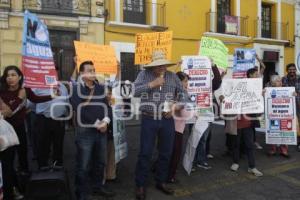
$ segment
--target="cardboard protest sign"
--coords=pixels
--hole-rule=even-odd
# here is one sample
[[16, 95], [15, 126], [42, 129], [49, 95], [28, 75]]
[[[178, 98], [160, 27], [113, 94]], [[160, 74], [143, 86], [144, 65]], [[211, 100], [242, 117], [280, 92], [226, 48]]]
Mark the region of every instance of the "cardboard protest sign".
[[195, 104], [197, 109], [197, 115], [203, 120], [213, 121], [214, 119], [213, 107], [212, 94], [212, 75], [211, 64], [210, 59], [204, 56], [183, 56], [182, 59], [183, 60], [182, 65], [182, 71], [189, 75], [190, 79], [188, 85], [188, 92], [192, 100]]
[[246, 78], [247, 76], [247, 70], [255, 67], [255, 53], [256, 55], [255, 49], [235, 49], [234, 63], [233, 68], [233, 78]]
[[221, 105], [221, 114], [255, 114], [264, 112], [264, 102], [262, 94], [262, 78], [250, 78], [248, 79], [224, 79], [222, 83], [222, 93], [225, 98]]
[[135, 64], [147, 64], [151, 62], [152, 58], [152, 52], [156, 50], [161, 50], [165, 53], [166, 57], [171, 62], [172, 43], [173, 32], [171, 31], [167, 31], [169, 32], [164, 32], [144, 33], [140, 33], [136, 34], [136, 39], [135, 60]]
[[265, 103], [266, 113], [265, 117], [266, 121], [266, 144], [276, 144], [297, 145], [297, 127], [296, 122], [297, 118], [296, 115], [296, 111], [295, 96], [292, 96], [296, 89], [293, 87], [272, 87], [266, 88], [265, 97]]
[[93, 61], [96, 72], [96, 73], [109, 74], [116, 74], [117, 72], [117, 61], [114, 48], [112, 46], [106, 45], [102, 45], [84, 42], [76, 41], [74, 41], [77, 59], [77, 68], [80, 68], [79, 67], [82, 62], [90, 60]]
[[35, 88], [49, 88], [57, 84], [57, 73], [56, 71], [49, 39], [49, 33], [47, 27], [36, 15], [29, 12], [30, 11], [25, 11], [24, 18], [24, 23], [22, 49], [22, 69], [24, 76], [24, 83], [26, 87]]
[[206, 56], [213, 59], [213, 62], [216, 64], [220, 71], [226, 71], [226, 70], [228, 66], [228, 49], [221, 40], [220, 40], [214, 38], [206, 37], [202, 37], [201, 40], [200, 45], [200, 49], [199, 54], [202, 56]]
[[113, 132], [115, 151], [115, 162], [117, 163], [121, 160], [127, 157], [128, 153], [128, 145], [126, 137], [125, 121], [120, 119], [121, 116], [117, 113], [119, 113], [121, 108], [118, 108], [118, 106], [113, 106], [113, 111], [114, 115], [113, 115], [115, 119], [113, 121]]

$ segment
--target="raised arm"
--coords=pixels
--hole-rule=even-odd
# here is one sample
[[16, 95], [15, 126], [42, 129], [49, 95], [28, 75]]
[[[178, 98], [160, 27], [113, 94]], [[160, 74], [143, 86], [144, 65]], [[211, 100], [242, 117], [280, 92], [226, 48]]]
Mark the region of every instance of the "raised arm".
[[265, 64], [263, 62], [258, 56], [256, 53], [255, 56], [260, 65], [260, 75], [262, 76], [263, 75], [266, 68]]
[[29, 88], [24, 88], [24, 89], [26, 93], [27, 98], [32, 102], [35, 103], [41, 103], [49, 101], [53, 100], [52, 99], [51, 95], [39, 96], [35, 95], [33, 91]]

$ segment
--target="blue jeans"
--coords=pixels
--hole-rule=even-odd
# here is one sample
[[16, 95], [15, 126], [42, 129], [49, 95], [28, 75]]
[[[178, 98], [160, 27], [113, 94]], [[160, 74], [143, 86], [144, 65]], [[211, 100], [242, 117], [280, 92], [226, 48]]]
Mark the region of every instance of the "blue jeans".
[[197, 164], [201, 164], [207, 163], [207, 158], [206, 147], [207, 139], [211, 130], [212, 126], [212, 123], [210, 123], [208, 127], [203, 134], [198, 144], [196, 151], [194, 162]]
[[104, 181], [103, 183], [104, 177], [104, 171], [106, 163], [106, 155], [107, 155], [106, 151], [107, 137], [106, 133], [101, 133], [94, 128], [88, 128], [76, 127], [76, 146], [77, 150], [76, 159], [75, 191], [76, 193], [77, 199], [84, 199], [88, 197], [89, 191], [89, 184], [90, 176], [92, 179], [92, 186], [95, 188], [99, 188], [103, 187]]
[[137, 187], [144, 187], [147, 180], [150, 168], [150, 163], [152, 156], [154, 145], [155, 147], [156, 135], [158, 138], [158, 148], [159, 154], [157, 162], [156, 171], [156, 181], [158, 184], [166, 182], [168, 177], [169, 164], [173, 148], [173, 143], [175, 135], [175, 129], [173, 117], [169, 119], [163, 118], [160, 120], [154, 120], [152, 117], [143, 115], [141, 124], [140, 145], [140, 151], [138, 156], [138, 160], [136, 166], [135, 179]]

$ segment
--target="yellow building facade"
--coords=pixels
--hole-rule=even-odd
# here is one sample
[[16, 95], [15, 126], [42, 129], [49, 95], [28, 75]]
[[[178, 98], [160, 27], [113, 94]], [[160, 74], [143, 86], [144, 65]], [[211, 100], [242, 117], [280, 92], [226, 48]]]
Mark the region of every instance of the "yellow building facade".
[[[267, 71], [271, 73], [275, 71], [281, 75], [285, 74], [285, 65], [295, 61], [295, 49], [294, 45], [295, 23], [295, 0], [183, 0], [139, 0], [135, 1], [131, 0], [111, 0], [106, 2], [105, 6], [108, 12], [105, 29], [105, 44], [109, 44], [115, 47], [118, 57], [124, 65], [124, 72], [121, 74], [126, 77], [125, 79], [133, 80], [135, 74], [134, 70], [128, 70], [128, 66], [133, 65], [132, 59], [135, 46], [135, 33], [171, 30], [173, 33], [172, 61], [176, 62], [184, 55], [197, 55], [199, 50], [199, 42], [202, 36], [214, 37], [220, 39], [225, 43], [229, 50], [229, 62], [231, 67], [235, 48], [255, 48], [258, 55], [264, 61], [267, 66]], [[174, 72], [181, 69], [173, 68]], [[232, 25], [235, 29], [232, 33]], [[129, 72], [131, 76], [127, 75]]]
[[48, 27], [50, 35], [50, 40], [58, 72], [61, 79], [68, 80], [72, 73], [75, 66], [74, 59], [75, 52], [73, 42], [75, 40], [95, 43], [100, 44], [104, 44], [104, 0], [61, 0], [57, 1], [35, 0], [0, 0], [0, 62], [1, 70], [3, 73], [3, 68], [8, 65], [14, 65], [21, 66], [22, 35], [23, 31], [23, 23], [24, 11], [27, 10], [37, 14], [39, 18], [43, 20]]

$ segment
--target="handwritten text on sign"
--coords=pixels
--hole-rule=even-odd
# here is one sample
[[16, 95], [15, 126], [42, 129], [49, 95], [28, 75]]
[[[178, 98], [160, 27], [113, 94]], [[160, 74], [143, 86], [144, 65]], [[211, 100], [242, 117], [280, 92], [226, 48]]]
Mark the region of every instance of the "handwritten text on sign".
[[251, 78], [249, 79], [224, 79], [222, 85], [222, 93], [225, 98], [222, 104], [222, 114], [245, 114], [264, 113], [264, 103], [262, 95], [262, 79], [258, 78]]
[[209, 57], [213, 59], [213, 61], [217, 66], [217, 67], [223, 71], [227, 71], [226, 70], [228, 66], [228, 49], [224, 44], [223, 42], [217, 39], [208, 37], [203, 37], [201, 38], [200, 49], [200, 55]]
[[152, 52], [155, 50], [161, 50], [165, 53], [166, 57], [166, 59], [171, 60], [172, 42], [172, 40], [173, 32], [171, 31], [167, 32], [163, 32], [147, 33], [140, 33], [136, 35], [136, 41], [135, 60], [135, 64], [147, 64], [151, 62], [152, 58]]
[[111, 74], [116, 74], [117, 72], [117, 62], [114, 48], [111, 46], [105, 45], [101, 45], [90, 43], [75, 41], [74, 40], [75, 50], [76, 48], [77, 62], [77, 66], [79, 69], [80, 64], [85, 61], [89, 60], [93, 61], [95, 67], [96, 73]]

